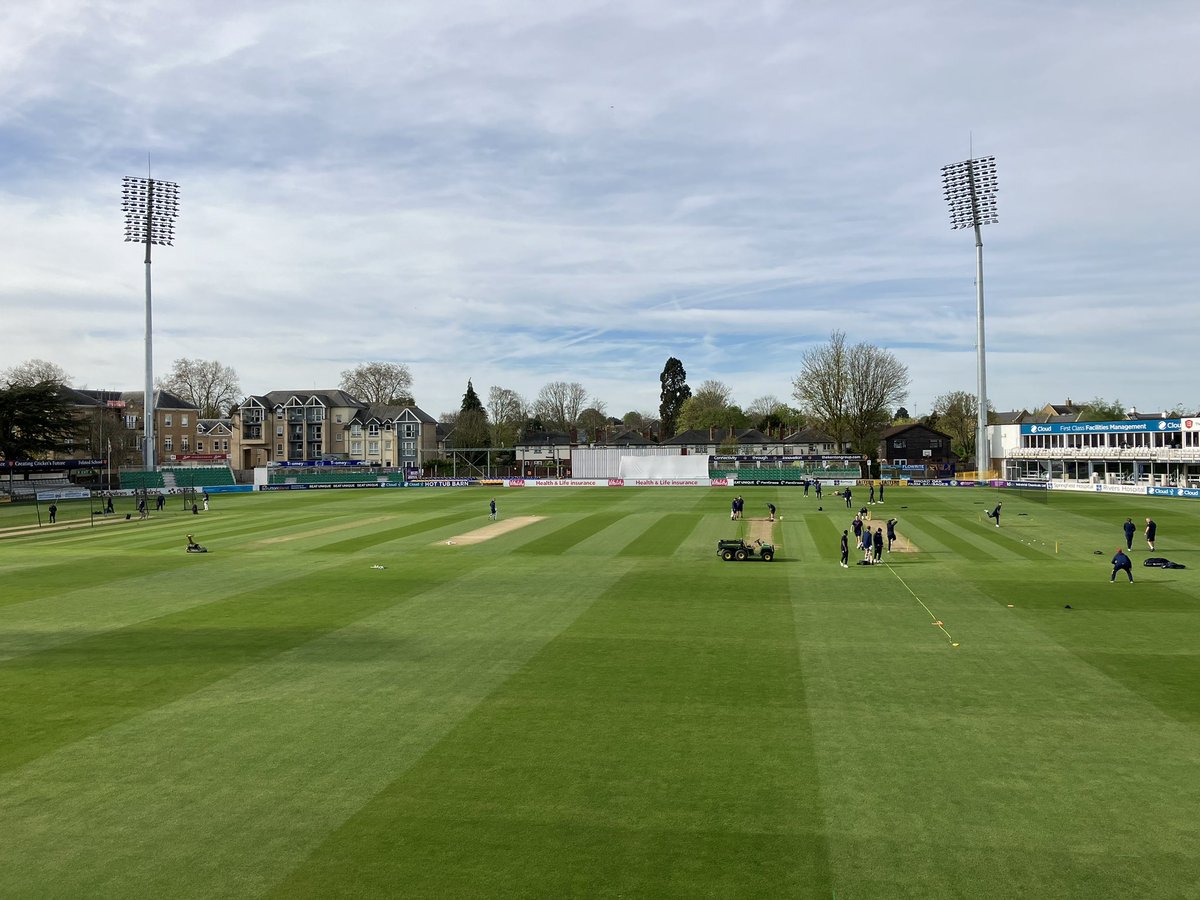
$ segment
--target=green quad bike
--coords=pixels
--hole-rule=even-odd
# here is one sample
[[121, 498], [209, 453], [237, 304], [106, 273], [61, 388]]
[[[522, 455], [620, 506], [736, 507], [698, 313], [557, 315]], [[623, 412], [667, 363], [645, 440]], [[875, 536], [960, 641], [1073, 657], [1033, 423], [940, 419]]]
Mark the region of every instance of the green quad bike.
[[757, 558], [767, 562], [773, 560], [775, 553], [774, 545], [756, 540], [752, 544], [739, 539], [718, 540], [717, 554], [725, 561], [741, 561]]

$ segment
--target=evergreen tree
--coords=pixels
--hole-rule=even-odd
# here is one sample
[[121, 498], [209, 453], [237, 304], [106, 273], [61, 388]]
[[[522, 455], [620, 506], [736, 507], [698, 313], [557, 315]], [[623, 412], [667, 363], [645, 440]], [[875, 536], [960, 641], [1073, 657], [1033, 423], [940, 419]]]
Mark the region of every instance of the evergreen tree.
[[686, 372], [681, 361], [674, 357], [669, 357], [660, 376], [661, 392], [660, 416], [663, 439], [674, 436], [680, 411], [684, 403], [693, 394], [686, 382]]
[[469, 379], [466, 391], [464, 394], [461, 406], [461, 412], [476, 411], [484, 411], [484, 406], [473, 387], [472, 381]]
[[64, 448], [68, 438], [73, 437], [78, 429], [77, 411], [64, 397], [60, 385], [49, 380], [31, 385], [15, 384], [0, 390], [0, 456], [8, 460], [23, 460], [32, 459]]

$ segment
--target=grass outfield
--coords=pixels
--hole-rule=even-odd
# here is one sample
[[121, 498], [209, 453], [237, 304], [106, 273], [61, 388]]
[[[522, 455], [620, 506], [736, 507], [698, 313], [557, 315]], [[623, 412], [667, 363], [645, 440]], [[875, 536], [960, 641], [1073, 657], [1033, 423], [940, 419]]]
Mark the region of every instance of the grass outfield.
[[[982, 517], [995, 491], [896, 487], [874, 514], [895, 517], [915, 551], [885, 556], [886, 566], [839, 568], [836, 542], [850, 515], [837, 498], [804, 499], [799, 489], [743, 488], [749, 517], [780, 505], [775, 562], [721, 563], [714, 542], [737, 534], [726, 489], [498, 489], [501, 525], [521, 516], [541, 518], [472, 544], [463, 536], [488, 526], [486, 488], [442, 490], [356, 490], [213, 496], [212, 512], [194, 517], [173, 505], [144, 522], [123, 520], [0, 536], [0, 898], [443, 897], [1197, 897], [1200, 868], [1200, 503], [1105, 495], [1005, 493], [1001, 529]], [[1150, 571], [1138, 529], [1133, 586], [1107, 580], [1125, 516], [1159, 522], [1158, 552], [1190, 568]], [[0, 530], [31, 523], [33, 508], [0, 506]], [[87, 506], [62, 502], [59, 520], [84, 524]], [[212, 552], [185, 554], [187, 530]]]

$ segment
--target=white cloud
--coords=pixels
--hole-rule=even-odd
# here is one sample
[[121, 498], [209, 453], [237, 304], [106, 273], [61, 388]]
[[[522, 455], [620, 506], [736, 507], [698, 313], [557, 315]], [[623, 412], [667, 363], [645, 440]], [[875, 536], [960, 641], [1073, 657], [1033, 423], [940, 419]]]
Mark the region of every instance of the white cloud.
[[975, 325], [973, 236], [950, 230], [940, 194], [940, 166], [978, 152], [999, 158], [1001, 223], [985, 228], [990, 392], [998, 408], [1100, 394], [1148, 408], [1200, 401], [1178, 375], [1196, 325], [1195, 117], [1187, 114], [1200, 74], [1191, 62], [1200, 32], [1200, 13], [1188, 4], [888, 4], [505, 2], [322, 5], [46, 2], [0, 14], [0, 73], [13, 88], [0, 111], [0, 225], [10, 237], [0, 294], [10, 364], [32, 356], [54, 360], [91, 386], [138, 387], [142, 371], [142, 251], [120, 243], [119, 178], [144, 172], [149, 150], [155, 175], [182, 185], [177, 247], [154, 250], [157, 368], [182, 355], [217, 359], [237, 369], [247, 391], [334, 386], [342, 369], [369, 358], [411, 362], [419, 403], [435, 413], [458, 406], [467, 377], [533, 394], [547, 380], [579, 380], [616, 412], [657, 407], [658, 375], [668, 355], [681, 357], [693, 380], [726, 380], [742, 404], [766, 393], [787, 397], [803, 350], [835, 329], [894, 349], [913, 373], [912, 410], [949, 388], [973, 389]]

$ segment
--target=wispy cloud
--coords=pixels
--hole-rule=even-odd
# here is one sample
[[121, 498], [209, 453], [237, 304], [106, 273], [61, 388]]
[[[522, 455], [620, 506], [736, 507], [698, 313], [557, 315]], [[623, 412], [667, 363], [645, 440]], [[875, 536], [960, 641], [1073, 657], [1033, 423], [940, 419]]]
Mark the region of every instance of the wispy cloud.
[[0, 286], [8, 364], [33, 356], [55, 360], [90, 386], [137, 387], [142, 373], [141, 250], [120, 243], [119, 178], [146, 171], [182, 184], [178, 245], [154, 253], [157, 367], [183, 355], [217, 359], [236, 368], [247, 391], [334, 386], [342, 369], [372, 358], [411, 362], [418, 401], [434, 413], [457, 407], [467, 377], [533, 394], [547, 380], [579, 380], [613, 412], [657, 407], [658, 375], [668, 355], [681, 357], [692, 380], [724, 379], [743, 404], [764, 393], [786, 397], [805, 350], [835, 330], [894, 349], [914, 375], [910, 409], [923, 409], [944, 389], [973, 389], [975, 328], [973, 237], [950, 231], [940, 192], [939, 167], [974, 152], [999, 158], [1001, 223], [986, 229], [989, 389], [998, 408], [1103, 394], [1148, 408], [1200, 399], [1179, 376], [1196, 328], [1195, 116], [1200, 10], [1187, 3], [848, 4], [563, 2], [376, 3], [133, 3], [45, 0], [0, 12], [0, 223], [9, 237]]

